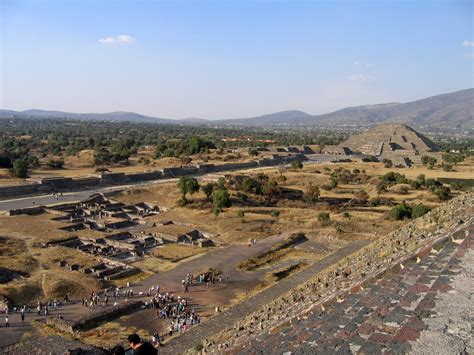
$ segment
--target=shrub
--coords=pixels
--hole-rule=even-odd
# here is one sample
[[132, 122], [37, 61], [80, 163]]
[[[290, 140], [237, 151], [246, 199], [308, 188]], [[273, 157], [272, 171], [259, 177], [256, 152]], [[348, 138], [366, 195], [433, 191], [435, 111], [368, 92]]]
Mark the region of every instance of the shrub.
[[345, 211], [344, 213], [343, 211], [343, 215], [342, 213], [343, 218], [349, 219], [351, 218], [351, 214], [349, 212]]
[[12, 171], [15, 176], [19, 178], [26, 178], [28, 175], [28, 164], [26, 160], [27, 159], [18, 159], [14, 161]]
[[319, 199], [320, 195], [320, 190], [318, 186], [311, 183], [310, 183], [309, 187], [304, 196], [304, 198], [307, 203], [314, 204]]
[[416, 219], [414, 218], [418, 218], [422, 216], [431, 210], [431, 208], [427, 206], [422, 204], [418, 204], [412, 208], [412, 211], [411, 218]]
[[444, 201], [449, 200], [451, 197], [451, 189], [447, 186], [439, 186], [441, 187], [437, 188], [434, 190], [434, 194], [438, 197], [439, 200]]
[[298, 170], [299, 169], [301, 170], [303, 167], [303, 163], [301, 161], [297, 160], [291, 163], [291, 165], [294, 170]]
[[330, 214], [327, 212], [320, 212], [318, 215], [318, 220], [322, 222], [326, 222], [330, 221]]
[[279, 210], [275, 210], [271, 212], [271, 216], [275, 218], [279, 217], [280, 213], [280, 212]]
[[409, 218], [413, 217], [412, 216], [412, 209], [408, 204], [407, 206], [404, 202], [392, 208], [391, 212], [390, 210], [390, 217], [396, 220], [401, 220]]

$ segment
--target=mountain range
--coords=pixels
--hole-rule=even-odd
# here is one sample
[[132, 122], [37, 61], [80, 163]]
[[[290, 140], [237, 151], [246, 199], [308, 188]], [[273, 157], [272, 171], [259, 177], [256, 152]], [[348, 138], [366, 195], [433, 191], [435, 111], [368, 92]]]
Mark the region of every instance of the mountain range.
[[292, 125], [330, 127], [357, 126], [374, 126], [381, 123], [392, 122], [404, 123], [413, 127], [434, 130], [469, 130], [474, 129], [474, 88], [430, 97], [415, 101], [404, 103], [390, 103], [349, 107], [329, 113], [320, 115], [313, 115], [297, 110], [291, 110], [262, 115], [255, 117], [231, 119], [211, 120], [196, 118], [177, 120], [147, 116], [132, 112], [88, 113], [73, 113], [57, 111], [49, 111], [33, 109], [24, 111], [0, 110], [0, 117], [43, 118], [92, 120], [111, 121], [125, 121], [170, 124], [211, 125], [231, 125], [254, 126], [281, 125]]

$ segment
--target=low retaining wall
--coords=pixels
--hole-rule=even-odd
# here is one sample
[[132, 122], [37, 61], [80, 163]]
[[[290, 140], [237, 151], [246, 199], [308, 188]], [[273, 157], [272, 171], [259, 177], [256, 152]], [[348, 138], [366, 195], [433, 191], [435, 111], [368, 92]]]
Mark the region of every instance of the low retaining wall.
[[71, 326], [73, 330], [85, 330], [90, 329], [96, 326], [99, 322], [109, 321], [125, 314], [129, 313], [138, 309], [143, 305], [143, 301], [131, 301], [119, 305], [106, 308], [85, 316], [72, 323]]

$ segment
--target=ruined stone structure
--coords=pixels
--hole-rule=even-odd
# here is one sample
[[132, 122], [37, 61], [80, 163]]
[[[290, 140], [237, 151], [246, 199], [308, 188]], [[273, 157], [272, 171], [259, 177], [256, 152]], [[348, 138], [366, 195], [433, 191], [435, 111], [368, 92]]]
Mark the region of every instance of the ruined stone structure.
[[430, 153], [438, 151], [436, 145], [426, 137], [412, 129], [412, 128], [403, 124], [390, 123], [380, 125], [374, 128], [352, 136], [338, 146], [334, 146], [326, 147], [324, 152], [341, 155], [346, 155], [356, 153], [378, 157], [381, 160], [385, 158], [392, 160], [395, 165], [411, 166], [413, 164], [421, 163], [421, 156]]

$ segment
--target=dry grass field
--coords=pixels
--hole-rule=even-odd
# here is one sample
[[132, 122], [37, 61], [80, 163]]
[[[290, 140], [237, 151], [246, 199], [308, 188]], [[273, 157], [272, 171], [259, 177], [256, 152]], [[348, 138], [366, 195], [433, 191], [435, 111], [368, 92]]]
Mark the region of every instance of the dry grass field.
[[[292, 248], [277, 252], [263, 260], [259, 260], [254, 269], [260, 269], [295, 260], [309, 264], [334, 250], [334, 243], [341, 245], [350, 241], [359, 239], [372, 240], [403, 225], [407, 221], [396, 221], [388, 218], [387, 213], [393, 207], [384, 204], [375, 206], [348, 203], [359, 190], [367, 191], [369, 199], [378, 197], [376, 183], [381, 176], [390, 171], [398, 172], [413, 180], [422, 173], [428, 178], [451, 178], [474, 179], [474, 158], [454, 166], [454, 172], [445, 172], [439, 166], [431, 170], [424, 166], [418, 166], [408, 169], [386, 168], [380, 163], [346, 163], [306, 164], [302, 170], [263, 169], [269, 177], [278, 179], [280, 187], [306, 192], [311, 184], [322, 187], [330, 182], [332, 172], [340, 167], [350, 170], [359, 169], [369, 177], [360, 183], [342, 183], [330, 190], [321, 188], [321, 196], [315, 204], [309, 204], [301, 200], [274, 199], [270, 202], [257, 196], [250, 196], [251, 203], [244, 204], [235, 197], [236, 191], [230, 190], [233, 206], [216, 216], [212, 212], [212, 205], [201, 192], [188, 196], [189, 204], [183, 207], [179, 205], [180, 194], [176, 182], [163, 183], [125, 190], [114, 194], [113, 198], [120, 201], [133, 203], [146, 201], [170, 209], [164, 213], [150, 217], [143, 231], [173, 234], [197, 229], [209, 233], [218, 245], [239, 244], [245, 245], [252, 239], [260, 240], [272, 235], [299, 232], [305, 233], [316, 246], [315, 250]], [[58, 297], [67, 292], [73, 297], [80, 297], [93, 288], [98, 289], [103, 286], [102, 282], [81, 273], [64, 270], [58, 266], [59, 259], [86, 266], [98, 262], [93, 256], [62, 248], [45, 248], [41, 245], [48, 241], [70, 236], [69, 232], [58, 230], [64, 224], [51, 220], [52, 215], [44, 214], [37, 216], [0, 216], [0, 267], [9, 270], [18, 276], [16, 280], [0, 285], [0, 292], [17, 303], [26, 303], [38, 299], [44, 300]], [[131, 277], [131, 281], [142, 280], [157, 272], [163, 272], [179, 266], [179, 260], [202, 255], [209, 249], [189, 246], [169, 244], [154, 250], [152, 256], [133, 264], [143, 271]], [[380, 196], [393, 200], [393, 204], [405, 201], [410, 204], [423, 203], [431, 207], [441, 203], [434, 194], [425, 189], [404, 191], [395, 185]], [[100, 232], [82, 229], [74, 234], [96, 238], [102, 236]], [[82, 175], [94, 169], [85, 167], [77, 170], [65, 169], [60, 172]], [[254, 176], [263, 170], [230, 173], [230, 176], [245, 174]], [[74, 164], [87, 164], [88, 155], [84, 153]], [[321, 212], [329, 213], [329, 221], [321, 221], [318, 217]], [[121, 167], [125, 171], [138, 171], [139, 166]], [[172, 220], [182, 225], [165, 226], [161, 223]], [[117, 285], [123, 285], [127, 280], [113, 281]], [[238, 216], [239, 210], [244, 212], [244, 218]], [[279, 211], [278, 216], [272, 216], [272, 211]]]

